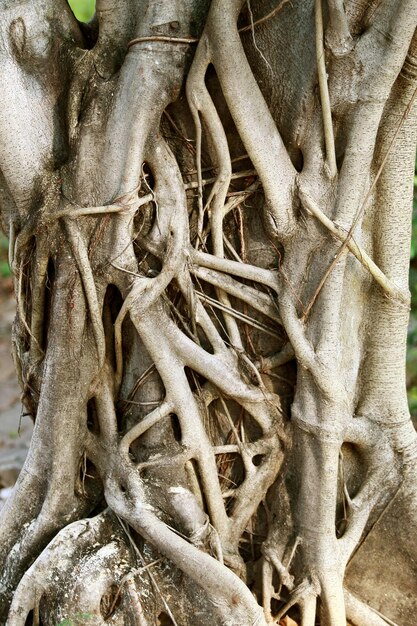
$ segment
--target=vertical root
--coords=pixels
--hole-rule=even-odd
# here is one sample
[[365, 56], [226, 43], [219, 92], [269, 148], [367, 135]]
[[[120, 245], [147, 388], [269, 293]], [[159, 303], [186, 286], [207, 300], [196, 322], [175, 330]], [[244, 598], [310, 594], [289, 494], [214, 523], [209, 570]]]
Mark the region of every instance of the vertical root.
[[[199, 207], [202, 203], [201, 170], [201, 129], [200, 113], [204, 121], [208, 131], [213, 154], [213, 161], [219, 170], [206, 205], [210, 206], [210, 220], [214, 255], [222, 258], [224, 254], [223, 241], [223, 226], [224, 208], [231, 177], [231, 164], [229, 150], [226, 135], [218, 113], [210, 95], [205, 85], [204, 78], [208, 63], [210, 59], [207, 45], [203, 40], [200, 44], [187, 80], [187, 97], [196, 126], [197, 144], [197, 168], [199, 184]], [[231, 343], [238, 349], [244, 349], [236, 321], [230, 315], [225, 315], [225, 322]], [[227, 296], [222, 290], [218, 289], [217, 291], [220, 302], [230, 307], [230, 302]], [[202, 238], [203, 220], [204, 214], [199, 211], [198, 238]]]
[[330, 177], [333, 178], [337, 175], [337, 170], [334, 135], [331, 113], [330, 101], [325, 60], [323, 23], [322, 6], [322, 0], [315, 0], [315, 15], [316, 37], [316, 54], [321, 104], [322, 110], [324, 135], [325, 139], [327, 163]]
[[[205, 29], [210, 46], [211, 58], [220, 82], [225, 99], [242, 140], [263, 184], [266, 199], [265, 218], [272, 233], [284, 241], [292, 235], [295, 227], [295, 217], [293, 211], [293, 189], [295, 178], [295, 171], [277, 128], [247, 60], [237, 29], [237, 18], [244, 1], [238, 0], [227, 3], [227, 8], [221, 0], [215, 0], [211, 6]], [[239, 68], [239, 73], [235, 73], [236, 64]], [[246, 120], [253, 120], [250, 125]]]
[[346, 626], [346, 616], [342, 578], [339, 578], [338, 573], [332, 576], [329, 572], [325, 577], [320, 580], [321, 588], [321, 618], [324, 626]]
[[328, 0], [329, 18], [329, 25], [326, 34], [325, 40], [327, 46], [335, 56], [339, 57], [347, 54], [352, 50], [354, 43], [350, 33], [346, 15], [342, 0]]
[[43, 340], [45, 309], [45, 298], [47, 273], [49, 257], [46, 242], [43, 237], [38, 237], [36, 248], [35, 269], [35, 275], [32, 290], [32, 298], [31, 333], [33, 340], [31, 343], [31, 356], [34, 361], [38, 360], [44, 353], [42, 349]]
[[81, 234], [75, 224], [70, 219], [66, 219], [65, 224], [74, 257], [77, 263], [79, 269], [83, 284], [85, 295], [88, 305], [98, 356], [98, 367], [100, 371], [104, 365], [106, 351], [104, 331], [102, 323], [101, 311], [99, 306], [96, 288], [87, 250], [85, 245], [81, 238]]
[[301, 626], [315, 626], [316, 620], [317, 597], [312, 595], [305, 597], [300, 603], [301, 621]]

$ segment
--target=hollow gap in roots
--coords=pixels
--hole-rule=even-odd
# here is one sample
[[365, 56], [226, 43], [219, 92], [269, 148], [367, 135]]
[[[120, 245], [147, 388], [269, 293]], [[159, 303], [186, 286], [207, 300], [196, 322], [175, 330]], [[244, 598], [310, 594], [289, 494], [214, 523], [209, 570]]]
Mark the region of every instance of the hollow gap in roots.
[[169, 615], [166, 612], [162, 612], [158, 615], [157, 620], [157, 625], [160, 626], [169, 626], [174, 624], [174, 623]]
[[34, 610], [31, 610], [28, 615], [25, 622], [25, 626], [34, 626], [35, 624], [38, 626], [44, 626], [45, 622], [43, 621], [39, 615], [38, 616], [37, 620], [35, 622], [35, 615]]
[[[123, 356], [125, 364], [123, 371], [123, 377], [118, 399], [116, 403], [116, 413], [119, 434], [124, 434], [150, 413], [162, 400], [166, 393], [159, 375], [150, 358], [128, 315], [123, 322], [122, 329]], [[140, 436], [140, 446], [154, 438], [155, 433], [159, 432], [161, 427], [165, 428], [165, 419]], [[136, 455], [136, 444], [133, 451]], [[145, 460], [139, 456], [137, 460]]]
[[235, 502], [235, 498], [233, 496], [233, 492], [243, 483], [245, 476], [244, 464], [239, 453], [228, 453], [217, 456], [217, 465], [220, 485], [223, 493], [230, 495], [225, 500], [225, 507], [228, 514], [232, 514]]
[[172, 431], [176, 442], [181, 442], [182, 436], [181, 428], [179, 419], [177, 415], [175, 414], [171, 414], [171, 421]]
[[43, 351], [46, 352], [48, 339], [48, 330], [50, 323], [51, 308], [54, 289], [55, 275], [55, 266], [53, 260], [50, 258], [47, 265], [47, 271], [45, 279], [44, 309], [41, 340], [40, 346]]
[[100, 435], [100, 428], [97, 411], [95, 398], [94, 397], [87, 401], [87, 427], [90, 432], [96, 435]]
[[25, 626], [33, 626], [34, 620], [34, 614], [33, 610], [31, 610], [28, 615], [25, 622]]
[[[36, 256], [36, 242], [33, 236], [29, 241], [23, 255], [21, 270], [21, 276], [20, 293], [16, 292], [16, 297], [20, 305], [18, 309], [19, 314], [17, 318], [20, 319], [20, 311], [22, 311], [26, 324], [30, 325], [32, 310], [32, 290], [31, 286], [34, 278], [30, 275], [34, 273], [33, 262]], [[22, 320], [18, 326], [19, 331], [17, 339], [19, 343], [19, 348], [24, 352], [29, 351], [31, 340], [30, 336]]]
[[194, 303], [185, 297], [177, 287], [173, 281], [167, 288], [165, 301], [172, 321], [189, 337], [199, 344], [200, 338], [197, 332], [194, 308]]
[[242, 536], [241, 541], [241, 546], [246, 549], [240, 551], [245, 561], [257, 562], [262, 556], [261, 548], [268, 535], [268, 514], [262, 502], [255, 513], [249, 521], [245, 532]]
[[294, 147], [289, 148], [289, 155], [291, 159], [293, 165], [299, 174], [303, 170], [304, 162], [304, 158], [303, 154], [301, 150]]
[[148, 163], [144, 162], [143, 164], [142, 173], [144, 181], [145, 186], [148, 190], [149, 189], [153, 190], [155, 186], [155, 179], [151, 168]]
[[105, 621], [109, 620], [115, 612], [119, 606], [121, 602], [122, 598], [122, 593], [120, 592], [119, 585], [112, 583], [103, 595], [100, 602], [100, 611]]
[[209, 341], [203, 329], [198, 325], [197, 326], [197, 332], [198, 340], [201, 346], [206, 352], [210, 354], [214, 354], [214, 350], [211, 343]]
[[85, 22], [80, 23], [80, 28], [84, 36], [84, 40], [85, 48], [89, 50], [93, 48], [97, 41], [99, 28], [98, 27], [98, 22], [96, 18], [92, 18], [89, 22], [85, 23]]
[[96, 500], [98, 496], [102, 493], [102, 485], [98, 470], [92, 461], [84, 454], [80, 461], [78, 479], [76, 483], [76, 493], [81, 496]]
[[261, 454], [256, 454], [252, 459], [252, 463], [257, 467], [259, 467], [262, 463], [265, 457], [265, 455]]
[[114, 369], [116, 368], [115, 343], [114, 338], [114, 324], [122, 306], [123, 300], [119, 290], [115, 285], [109, 284], [106, 290], [103, 304], [102, 317], [103, 325], [105, 333], [106, 347], [106, 352], [111, 364]]
[[190, 368], [186, 366], [184, 370], [190, 388], [193, 393], [197, 391], [201, 390], [206, 380], [205, 378]]
[[336, 535], [340, 538], [345, 532], [348, 521], [350, 509], [349, 504], [349, 499], [353, 499], [360, 489], [366, 477], [367, 469], [367, 463], [362, 450], [356, 445], [346, 441], [341, 447], [339, 459], [338, 486], [338, 490], [337, 503], [335, 515], [335, 521]]
[[161, 270], [162, 265], [160, 259], [147, 250], [146, 240], [148, 236], [152, 242], [160, 248], [160, 254], [163, 255], [165, 244], [165, 237], [166, 233], [161, 233], [159, 207], [156, 197], [153, 193], [155, 184], [154, 176], [148, 164], [144, 162], [142, 170], [142, 179], [141, 190], [138, 196], [142, 197], [150, 194], [154, 197], [144, 205], [141, 208], [134, 217], [134, 246], [140, 272], [149, 277], [155, 277]]
[[271, 601], [271, 611], [273, 615], [277, 614], [282, 604], [281, 602], [274, 598], [272, 598]]
[[257, 441], [263, 437], [263, 433], [261, 428], [255, 420], [249, 413], [245, 411], [242, 418], [244, 431], [246, 435], [247, 439], [253, 442]]
[[208, 508], [204, 490], [203, 485], [201, 478], [201, 475], [198, 464], [195, 459], [191, 459], [190, 463], [194, 472], [201, 498], [202, 503], [202, 507], [205, 513], [208, 514]]
[[346, 152], [347, 142], [347, 136], [345, 132], [343, 132], [342, 127], [345, 123], [344, 119], [337, 114], [332, 113], [332, 116], [334, 128], [335, 144], [336, 157], [336, 161], [338, 172], [342, 168]]
[[162, 263], [160, 259], [155, 256], [151, 254], [146, 254], [141, 257], [137, 254], [139, 264], [139, 268], [141, 273], [148, 278], [154, 278], [158, 276], [162, 269]]

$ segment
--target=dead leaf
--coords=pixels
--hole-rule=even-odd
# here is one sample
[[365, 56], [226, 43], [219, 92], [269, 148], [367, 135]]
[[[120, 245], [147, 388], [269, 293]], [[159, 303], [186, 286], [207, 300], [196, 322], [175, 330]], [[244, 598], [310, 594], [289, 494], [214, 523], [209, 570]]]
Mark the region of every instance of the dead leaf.
[[295, 622], [292, 618], [287, 615], [279, 621], [279, 626], [298, 626], [297, 622]]

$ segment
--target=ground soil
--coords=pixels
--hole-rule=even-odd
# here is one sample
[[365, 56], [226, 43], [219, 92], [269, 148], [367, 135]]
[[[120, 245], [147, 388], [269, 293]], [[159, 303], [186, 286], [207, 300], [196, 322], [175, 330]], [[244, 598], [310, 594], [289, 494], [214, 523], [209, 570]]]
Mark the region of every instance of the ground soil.
[[11, 278], [0, 278], [0, 509], [8, 495], [17, 478], [26, 456], [33, 428], [31, 419], [24, 415], [20, 401], [20, 392], [12, 356], [11, 335], [11, 330], [15, 312], [15, 304]]

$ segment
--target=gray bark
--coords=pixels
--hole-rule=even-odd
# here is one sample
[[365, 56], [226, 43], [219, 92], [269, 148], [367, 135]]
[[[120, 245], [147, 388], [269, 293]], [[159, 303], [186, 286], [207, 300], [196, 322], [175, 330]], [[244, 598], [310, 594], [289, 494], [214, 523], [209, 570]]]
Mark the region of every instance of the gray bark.
[[304, 626], [390, 623], [412, 626], [416, 608], [416, 547], [409, 538], [417, 519], [417, 439], [407, 406], [404, 365], [409, 306], [408, 275], [413, 170], [417, 138], [415, 97], [417, 92], [416, 0], [357, 1], [187, 0], [97, 0], [98, 37], [90, 45], [64, 0], [3, 0], [0, 45], [2, 70], [0, 96], [0, 216], [8, 237], [18, 305], [14, 331], [15, 358], [25, 406], [36, 424], [29, 454], [12, 494], [0, 514], [0, 622], [8, 626], [72, 624], [246, 626], [276, 623], [287, 613]]

